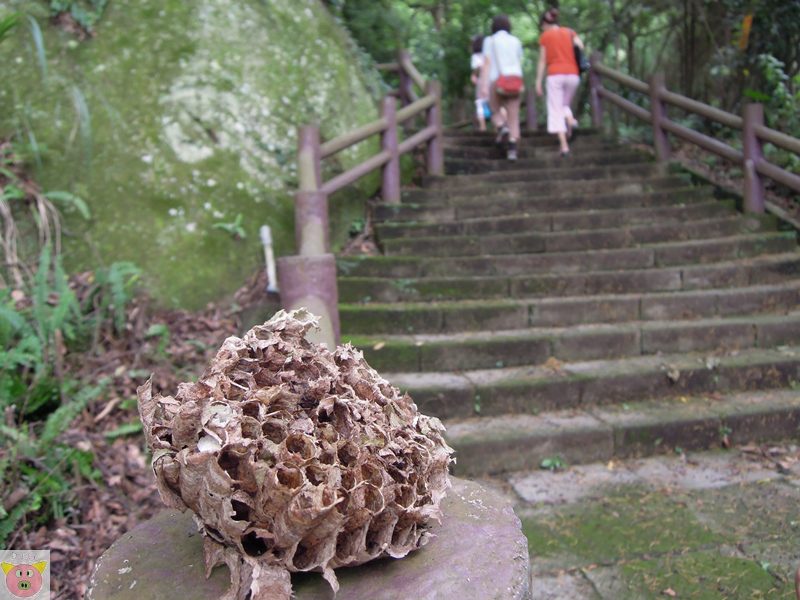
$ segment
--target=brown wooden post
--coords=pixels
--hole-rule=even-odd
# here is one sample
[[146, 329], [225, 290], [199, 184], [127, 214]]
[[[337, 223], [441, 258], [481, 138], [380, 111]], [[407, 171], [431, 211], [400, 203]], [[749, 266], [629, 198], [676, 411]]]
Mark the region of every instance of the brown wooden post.
[[302, 191], [315, 191], [320, 189], [322, 184], [321, 169], [320, 135], [318, 126], [315, 125], [301, 126], [298, 132], [298, 171], [299, 189]]
[[526, 89], [526, 131], [530, 132], [534, 132], [538, 130], [537, 113], [537, 106], [536, 104], [537, 98], [534, 85], [528, 85]]
[[381, 108], [382, 116], [387, 120], [387, 127], [382, 136], [382, 149], [391, 155], [390, 160], [382, 167], [382, 198], [385, 203], [397, 204], [401, 199], [400, 185], [401, 181], [400, 162], [396, 113], [396, 99], [390, 96], [385, 96], [382, 101]]
[[399, 94], [403, 107], [413, 102], [413, 82], [410, 76], [406, 71], [404, 67], [405, 61], [410, 59], [410, 55], [407, 50], [401, 50], [398, 52], [399, 78]]
[[433, 94], [435, 97], [435, 103], [428, 109], [426, 124], [428, 127], [433, 126], [436, 128], [436, 135], [429, 140], [427, 147], [427, 170], [429, 175], [444, 175], [444, 146], [442, 121], [441, 88], [441, 83], [435, 80], [427, 81], [426, 90], [426, 94]]
[[599, 91], [602, 87], [602, 78], [595, 68], [595, 65], [600, 64], [602, 60], [602, 54], [599, 52], [593, 52], [590, 58], [591, 68], [589, 72], [590, 102], [592, 113], [592, 123], [595, 128], [602, 128], [603, 122], [603, 110], [602, 99], [599, 94]]
[[665, 81], [663, 73], [656, 73], [651, 77], [650, 84], [650, 93], [651, 119], [653, 130], [653, 141], [657, 159], [660, 162], [665, 162], [669, 160], [671, 151], [669, 142], [666, 131], [662, 128], [662, 122], [667, 119], [665, 105], [661, 98], [662, 91], [665, 91]]
[[746, 212], [763, 213], [765, 209], [765, 190], [763, 180], [757, 170], [758, 163], [763, 159], [762, 145], [755, 130], [756, 126], [764, 125], [764, 116], [763, 105], [759, 103], [749, 103], [744, 106], [743, 115], [743, 128], [742, 133], [743, 137], [744, 207]]

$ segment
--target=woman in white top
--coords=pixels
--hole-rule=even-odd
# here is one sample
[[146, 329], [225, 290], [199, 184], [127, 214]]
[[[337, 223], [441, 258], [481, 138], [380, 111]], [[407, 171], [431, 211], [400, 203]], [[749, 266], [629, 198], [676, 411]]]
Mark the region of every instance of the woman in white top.
[[498, 132], [498, 142], [506, 146], [508, 160], [517, 160], [517, 144], [520, 137], [520, 126], [519, 117], [522, 89], [518, 90], [516, 94], [499, 93], [497, 83], [500, 77], [522, 80], [522, 45], [519, 39], [512, 35], [510, 20], [505, 14], [494, 18], [492, 24], [492, 36], [485, 38], [483, 45], [484, 64], [482, 68], [482, 84], [484, 93], [488, 95], [492, 112], [492, 121]]

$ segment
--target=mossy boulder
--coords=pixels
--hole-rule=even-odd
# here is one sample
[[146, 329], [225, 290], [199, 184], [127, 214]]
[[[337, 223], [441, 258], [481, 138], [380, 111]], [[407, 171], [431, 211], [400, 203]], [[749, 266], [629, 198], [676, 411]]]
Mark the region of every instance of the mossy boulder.
[[[382, 84], [376, 71], [368, 67], [345, 32], [317, 0], [116, 0], [110, 3], [96, 27], [96, 36], [81, 42], [48, 22], [41, 2], [30, 0], [0, 0], [0, 14], [16, 10], [31, 15], [43, 32], [43, 45], [36, 44], [35, 28], [28, 19], [0, 48], [3, 84], [0, 88], [0, 136], [17, 132], [45, 189], [68, 190], [87, 200], [92, 214], [89, 224], [67, 214], [66, 265], [74, 270], [129, 259], [143, 268], [148, 289], [161, 304], [194, 308], [233, 291], [263, 263], [258, 230], [263, 223], [272, 226], [278, 254], [293, 252], [292, 192], [296, 187], [296, 126], [312, 122], [320, 123], [324, 140], [375, 118]], [[363, 180], [359, 191], [333, 201], [334, 238], [340, 241], [353, 217], [362, 215], [364, 198], [373, 190], [378, 179]], [[348, 168], [373, 152], [377, 141], [344, 152], [329, 168]], [[235, 236], [236, 227], [221, 226], [238, 223], [247, 237]]]

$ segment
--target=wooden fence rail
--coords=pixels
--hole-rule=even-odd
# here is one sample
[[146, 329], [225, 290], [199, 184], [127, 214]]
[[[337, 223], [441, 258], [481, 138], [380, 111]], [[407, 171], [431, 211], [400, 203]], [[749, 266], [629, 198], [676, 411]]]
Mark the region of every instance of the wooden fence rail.
[[[651, 123], [653, 129], [654, 147], [658, 161], [667, 161], [670, 157], [670, 147], [667, 133], [681, 138], [742, 167], [744, 175], [744, 186], [743, 193], [746, 211], [763, 212], [765, 208], [764, 176], [800, 193], [800, 176], [769, 162], [764, 156], [762, 148], [764, 143], [769, 143], [790, 152], [800, 154], [800, 140], [765, 126], [762, 104], [752, 103], [746, 104], [741, 117], [667, 90], [662, 74], [657, 74], [647, 83], [614, 70], [602, 64], [600, 53], [594, 53], [591, 59], [592, 66], [589, 78], [590, 88], [590, 99], [594, 127], [602, 127], [604, 100], [637, 118]], [[692, 114], [696, 114], [741, 132], [742, 151], [719, 140], [681, 125], [669, 119], [667, 115], [667, 105], [674, 106]], [[603, 87], [604, 78], [650, 98], [649, 110]]]
[[[295, 235], [297, 255], [283, 257], [277, 260], [278, 278], [282, 306], [287, 309], [305, 307], [320, 317], [321, 331], [311, 337], [333, 348], [339, 339], [338, 294], [336, 284], [336, 264], [330, 249], [328, 203], [331, 195], [377, 169], [382, 171], [381, 197], [385, 203], [399, 203], [401, 198], [400, 157], [422, 145], [426, 146], [426, 161], [428, 174], [444, 175], [443, 133], [440, 83], [436, 81], [426, 81], [413, 64], [407, 51], [400, 51], [397, 62], [380, 65], [383, 69], [398, 73], [399, 89], [381, 100], [381, 117], [324, 143], [320, 140], [319, 126], [313, 125], [301, 127], [298, 136], [298, 175], [299, 189], [295, 196]], [[381, 148], [377, 154], [326, 181], [322, 177], [322, 161], [374, 136], [380, 136]], [[425, 116], [424, 126], [416, 133], [410, 130], [417, 117]], [[397, 109], [398, 98], [403, 106]], [[415, 87], [422, 93], [421, 98]]]

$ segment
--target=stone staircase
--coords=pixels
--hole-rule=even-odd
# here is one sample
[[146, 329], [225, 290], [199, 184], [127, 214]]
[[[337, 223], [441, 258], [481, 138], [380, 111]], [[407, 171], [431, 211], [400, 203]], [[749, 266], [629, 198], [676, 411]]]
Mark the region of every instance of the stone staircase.
[[[404, 191], [402, 204], [372, 209], [383, 256], [345, 257], [338, 259], [342, 336], [364, 350], [367, 360], [393, 383], [409, 391], [423, 412], [443, 418], [458, 456], [456, 473], [471, 476], [534, 468], [545, 458], [558, 457], [571, 464], [668, 451], [797, 437], [800, 432], [800, 262], [796, 234], [767, 216], [741, 215], [730, 200], [715, 199], [713, 188], [693, 185], [687, 175], [669, 172], [645, 156], [586, 131], [573, 144], [573, 158], [561, 160], [550, 137], [533, 133], [524, 138], [518, 162], [501, 160], [490, 135], [453, 131], [446, 136], [447, 177], [427, 179], [423, 188]], [[780, 392], [767, 395], [752, 393], [768, 389]]]

